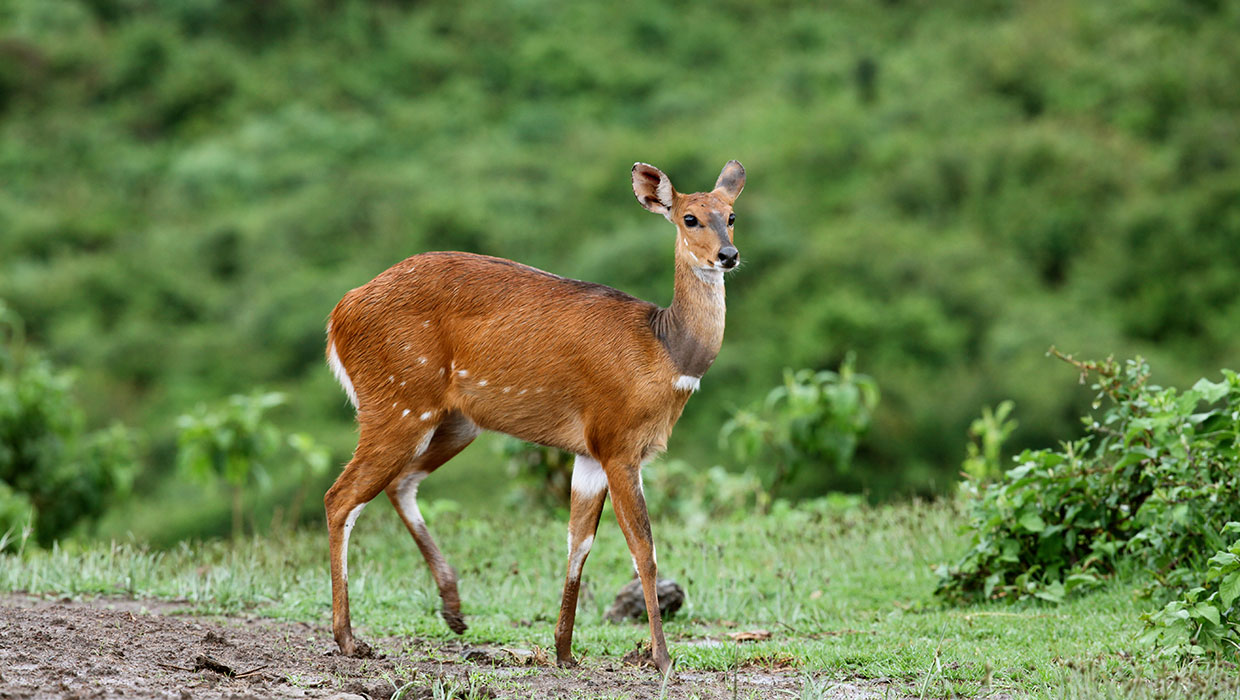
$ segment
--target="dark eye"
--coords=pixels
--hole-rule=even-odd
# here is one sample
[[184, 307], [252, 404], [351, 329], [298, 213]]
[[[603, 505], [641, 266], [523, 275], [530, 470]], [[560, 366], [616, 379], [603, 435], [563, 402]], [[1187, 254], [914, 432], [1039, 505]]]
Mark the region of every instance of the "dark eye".
[[735, 214], [729, 214], [728, 221], [728, 226], [730, 227], [734, 225], [735, 218]]
[[690, 214], [689, 215], [685, 215], [683, 219], [686, 226], [691, 227], [696, 227], [699, 223], [697, 218], [694, 215]]

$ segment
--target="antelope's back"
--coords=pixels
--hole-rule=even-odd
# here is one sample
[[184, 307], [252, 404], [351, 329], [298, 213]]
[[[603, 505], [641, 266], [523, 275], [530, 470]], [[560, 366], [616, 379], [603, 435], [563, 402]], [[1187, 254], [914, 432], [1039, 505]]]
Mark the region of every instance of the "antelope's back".
[[464, 253], [426, 253], [406, 259], [344, 297], [331, 316], [331, 341], [357, 387], [363, 412], [368, 402], [388, 404], [387, 384], [416, 382], [419, 390], [434, 389], [434, 400], [461, 411], [484, 428], [509, 433], [530, 440], [584, 453], [583, 427], [600, 418], [597, 412], [626, 404], [625, 396], [649, 386], [671, 385], [673, 370], [651, 329], [650, 318], [658, 307], [606, 286], [571, 280], [503, 259]]

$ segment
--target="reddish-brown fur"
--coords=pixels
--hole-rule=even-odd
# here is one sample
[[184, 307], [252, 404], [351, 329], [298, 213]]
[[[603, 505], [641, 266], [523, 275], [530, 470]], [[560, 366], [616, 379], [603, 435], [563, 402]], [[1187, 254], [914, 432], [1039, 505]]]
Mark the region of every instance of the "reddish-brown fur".
[[[331, 314], [328, 330], [328, 360], [338, 363], [356, 391], [360, 437], [356, 453], [325, 497], [331, 546], [334, 635], [343, 654], [366, 653], [350, 630], [346, 569], [348, 516], [385, 489], [429, 563], [444, 602], [444, 618], [455, 632], [464, 632], [455, 576], [416, 512], [416, 483], [465, 447], [484, 428], [587, 456], [601, 464], [608, 487], [596, 493], [573, 491], [570, 521], [570, 548], [585, 544], [574, 571], [572, 548], [556, 636], [558, 660], [571, 665], [571, 640], [580, 571], [608, 492], [642, 580], [649, 615], [654, 659], [663, 673], [671, 669], [654, 592], [654, 551], [639, 475], [640, 465], [663, 449], [691, 392], [676, 383], [687, 371], [704, 372], [719, 350], [723, 332], [723, 271], [736, 264], [730, 224], [721, 229], [744, 182], [744, 170], [734, 160], [725, 166], [714, 191], [681, 196], [659, 170], [643, 164], [634, 165], [633, 188], [641, 204], [677, 223], [675, 293], [672, 305], [665, 310], [607, 287], [566, 279], [506, 260], [464, 253], [428, 253], [411, 257], [346, 295]], [[686, 226], [685, 214], [695, 214], [703, 225]]]

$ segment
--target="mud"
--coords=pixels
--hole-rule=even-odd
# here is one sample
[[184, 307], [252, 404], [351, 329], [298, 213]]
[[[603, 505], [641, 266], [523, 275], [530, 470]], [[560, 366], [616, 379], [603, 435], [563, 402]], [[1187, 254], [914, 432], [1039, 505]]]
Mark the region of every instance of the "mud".
[[[338, 656], [328, 628], [253, 617], [200, 617], [175, 604], [111, 599], [86, 601], [48, 600], [16, 595], [0, 595], [0, 699], [87, 698], [332, 698], [346, 700], [389, 698], [401, 687], [404, 700], [450, 696], [444, 691], [455, 688], [456, 696], [503, 698], [658, 698], [664, 689], [655, 671], [603, 660], [569, 670], [555, 668], [543, 650], [508, 649], [405, 638], [371, 640], [381, 658], [357, 659]], [[798, 697], [805, 677], [796, 671], [753, 670], [724, 673], [684, 671], [665, 689], [667, 698]], [[895, 689], [878, 682], [833, 683], [826, 697], [850, 699], [886, 697]]]

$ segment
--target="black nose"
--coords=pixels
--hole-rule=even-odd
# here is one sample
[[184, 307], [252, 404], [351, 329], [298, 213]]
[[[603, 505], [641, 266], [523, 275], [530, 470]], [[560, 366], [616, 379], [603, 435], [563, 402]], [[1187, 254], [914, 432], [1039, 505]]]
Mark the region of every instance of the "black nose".
[[729, 245], [722, 248], [718, 254], [718, 259], [724, 268], [730, 269], [734, 267], [738, 264], [739, 252], [735, 247]]

